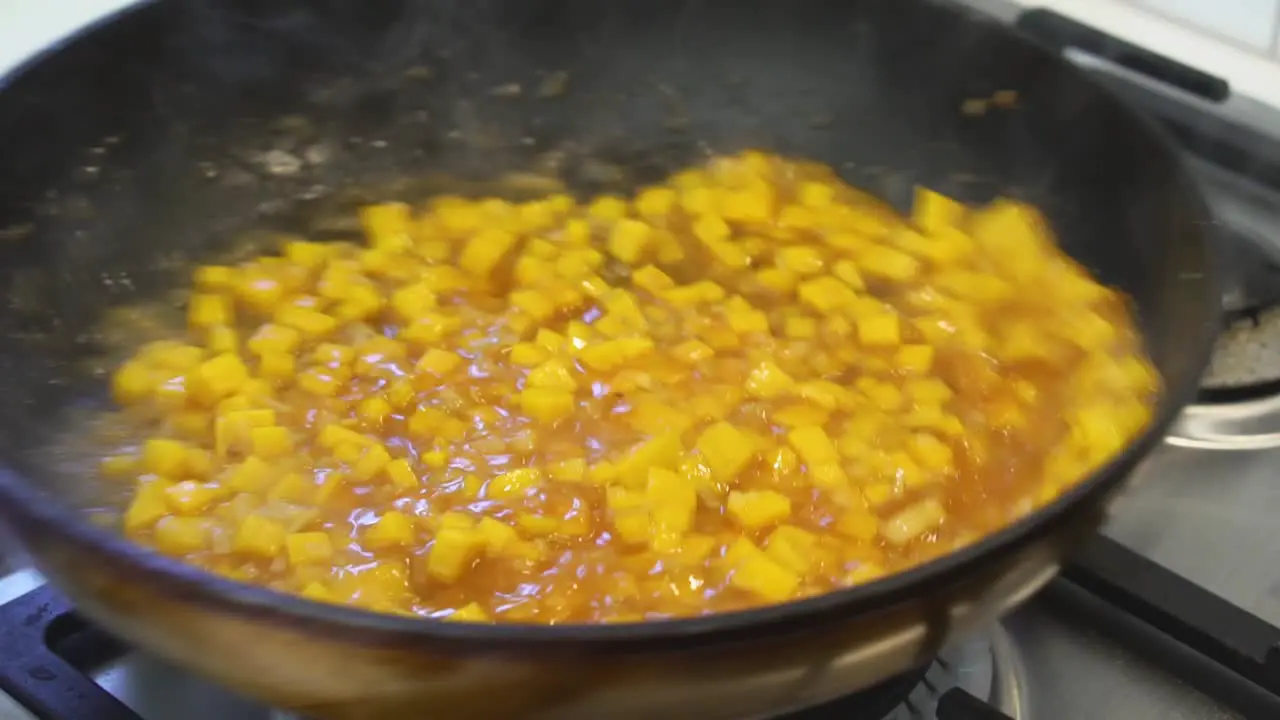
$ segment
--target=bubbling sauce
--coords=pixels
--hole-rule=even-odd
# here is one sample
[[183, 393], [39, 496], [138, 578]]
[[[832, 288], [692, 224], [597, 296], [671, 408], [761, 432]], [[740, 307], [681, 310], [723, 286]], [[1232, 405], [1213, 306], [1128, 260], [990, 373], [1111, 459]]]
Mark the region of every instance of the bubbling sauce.
[[787, 601], [873, 580], [946, 554], [1055, 499], [1129, 442], [1147, 423], [1160, 386], [1121, 296], [1096, 282], [1061, 251], [1035, 209], [1006, 199], [975, 209], [923, 188], [908, 218], [843, 183], [828, 168], [749, 151], [681, 173], [630, 198], [550, 196], [518, 203], [492, 198], [434, 197], [420, 207], [388, 202], [361, 210], [364, 243], [285, 238], [279, 255], [195, 270], [184, 337], [147, 343], [114, 372], [114, 426], [128, 438], [102, 459], [101, 472], [132, 488], [122, 527], [130, 538], [214, 573], [332, 603], [467, 622], [598, 623], [690, 616]]

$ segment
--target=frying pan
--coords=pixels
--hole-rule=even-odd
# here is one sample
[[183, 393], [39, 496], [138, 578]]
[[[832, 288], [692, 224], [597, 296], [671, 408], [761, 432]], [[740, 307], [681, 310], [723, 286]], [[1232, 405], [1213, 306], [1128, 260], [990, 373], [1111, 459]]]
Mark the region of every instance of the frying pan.
[[[1129, 472], [1192, 398], [1218, 326], [1220, 298], [1206, 207], [1163, 134], [1053, 53], [948, 4], [907, 0], [472, 0], [257, 0], [173, 0], [136, 7], [69, 41], [9, 77], [0, 93], [0, 336], [0, 499], [4, 519], [44, 572], [89, 618], [138, 646], [268, 703], [319, 718], [758, 718], [856, 691], [925, 663], [944, 642], [1000, 615], [1046, 583], [1078, 538], [1096, 529]], [[716, 153], [756, 147], [830, 164], [855, 184], [900, 205], [917, 182], [976, 203], [1002, 193], [1041, 206], [1068, 253], [1129, 296], [1166, 390], [1151, 427], [1122, 453], [1058, 501], [962, 551], [870, 584], [791, 604], [701, 618], [614, 626], [485, 626], [442, 623], [317, 604], [220, 579], [149, 552], [86, 520], [85, 509], [119, 502], [118, 489], [60, 465], [50, 443], [75, 415], [101, 407], [108, 348], [96, 327], [109, 308], [170, 292], [184, 282], [192, 264], [215, 255], [251, 226], [340, 234], [328, 220], [364, 197], [422, 197], [421, 178], [484, 179], [518, 171], [557, 172], [579, 192], [629, 189]], [[1015, 107], [960, 112], [998, 91], [1016, 91]]]

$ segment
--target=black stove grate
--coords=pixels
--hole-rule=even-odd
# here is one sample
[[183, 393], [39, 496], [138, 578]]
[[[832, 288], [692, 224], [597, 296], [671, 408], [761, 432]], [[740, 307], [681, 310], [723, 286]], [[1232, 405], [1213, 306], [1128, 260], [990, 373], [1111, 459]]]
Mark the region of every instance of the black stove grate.
[[1070, 582], [1129, 616], [1139, 619], [1147, 625], [1280, 701], [1280, 629], [1260, 618], [1102, 534], [1097, 534], [1089, 540], [1063, 569], [1062, 580]]
[[[1280, 705], [1280, 629], [1109, 538], [1098, 534], [1066, 565], [1057, 583], [1072, 585], [1097, 597], [1117, 612], [1138, 621], [1215, 665], [1223, 674], [1250, 684]], [[141, 720], [136, 713], [102, 688], [88, 675], [93, 669], [125, 654], [128, 647], [79, 617], [57, 591], [46, 585], [0, 607], [0, 687], [40, 720]], [[788, 720], [870, 720], [890, 715], [922, 680], [925, 669], [903, 675], [865, 692], [788, 716]], [[941, 694], [933, 718], [940, 720], [1009, 720], [1005, 714], [957, 687]]]
[[85, 670], [123, 655], [128, 649], [115, 638], [85, 622], [73, 612], [67, 600], [50, 586], [45, 585], [0, 606], [0, 690], [11, 696], [39, 720], [141, 720], [136, 713], [97, 684]]
[[[885, 720], [902, 717], [924, 720], [1010, 720], [1007, 716], [959, 688], [951, 688], [938, 697], [938, 710], [926, 713], [916, 712], [911, 707], [910, 697], [929, 682], [929, 675], [940, 660], [931, 665], [900, 675], [870, 689], [817, 706], [783, 716], [777, 720]], [[930, 688], [926, 694], [936, 695], [936, 690]], [[942, 703], [950, 697], [946, 710]]]
[[[128, 646], [81, 618], [61, 594], [47, 584], [0, 606], [0, 688], [39, 720], [142, 720], [141, 716], [95, 682], [89, 673], [129, 652]], [[785, 720], [882, 720], [898, 709], [924, 680], [929, 667], [903, 674], [863, 692], [785, 716]], [[931, 720], [1010, 720], [1007, 716], [957, 687], [942, 694]]]
[[784, 715], [777, 720], [883, 720], [891, 712], [903, 703], [912, 692], [923, 680], [928, 669], [924, 667], [917, 670], [905, 673], [864, 691], [815, 707]]

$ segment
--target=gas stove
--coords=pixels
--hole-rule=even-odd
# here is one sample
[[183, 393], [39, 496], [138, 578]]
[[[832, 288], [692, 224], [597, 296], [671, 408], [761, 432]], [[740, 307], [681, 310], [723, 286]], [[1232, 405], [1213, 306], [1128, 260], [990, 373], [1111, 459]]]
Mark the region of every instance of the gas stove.
[[[1204, 381], [1200, 402], [1186, 410], [1161, 447], [1139, 467], [1134, 488], [1115, 506], [1108, 524], [1064, 567], [1061, 577], [1027, 605], [990, 628], [943, 651], [931, 664], [852, 697], [796, 715], [796, 720], [1075, 720], [1083, 718], [1221, 720], [1280, 717], [1280, 574], [1271, 574], [1280, 551], [1280, 324], [1280, 101], [1233, 92], [1231, 82], [1190, 66], [1196, 60], [1162, 58], [1044, 11], [1028, 12], [1009, 0], [965, 0], [1049, 42], [1158, 119], [1178, 139], [1213, 208], [1231, 270], [1223, 300], [1225, 331]], [[0, 719], [89, 720], [284, 720], [289, 717], [137, 652], [87, 622], [12, 549], [0, 548]]]

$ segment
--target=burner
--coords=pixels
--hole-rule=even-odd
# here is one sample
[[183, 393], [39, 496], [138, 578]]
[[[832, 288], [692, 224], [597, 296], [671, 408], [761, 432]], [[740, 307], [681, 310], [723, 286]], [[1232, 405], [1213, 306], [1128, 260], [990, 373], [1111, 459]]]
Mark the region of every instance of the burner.
[[1273, 394], [1280, 391], [1280, 365], [1274, 361], [1280, 351], [1280, 268], [1272, 251], [1264, 248], [1272, 242], [1255, 236], [1224, 227], [1219, 240], [1222, 244], [1226, 272], [1223, 307], [1229, 326], [1217, 342], [1210, 367], [1202, 379], [1202, 402], [1230, 402]]
[[[943, 652], [929, 669], [921, 683], [900, 707], [884, 720], [958, 720], [962, 717], [991, 719], [1001, 717], [1010, 720], [1025, 720], [1028, 716], [1027, 683], [1020, 658], [1011, 640], [1001, 627], [995, 627], [984, 637], [957, 645]], [[973, 699], [980, 700], [981, 713], [976, 710], [962, 716], [952, 709], [958, 706], [968, 707]]]
[[1280, 305], [1280, 266], [1271, 251], [1263, 249], [1261, 241], [1245, 234], [1224, 230], [1218, 241], [1224, 245], [1224, 264], [1226, 275], [1223, 299], [1223, 308], [1232, 319], [1253, 316], [1260, 310]]
[[785, 716], [785, 720], [1016, 720], [1027, 718], [1026, 685], [1020, 659], [1004, 629], [995, 628], [985, 637], [958, 644], [942, 652], [934, 662], [925, 668], [897, 677], [866, 691]]
[[1280, 344], [1280, 307], [1271, 307], [1254, 314], [1236, 319], [1218, 340], [1210, 366], [1202, 381], [1202, 400], [1206, 402], [1228, 402], [1274, 394], [1280, 390]]
[[1212, 232], [1225, 272], [1223, 307], [1228, 314], [1236, 315], [1280, 305], [1280, 236], [1276, 233], [1280, 224], [1280, 192], [1249, 174], [1241, 174], [1188, 153], [1184, 158], [1195, 175], [1216, 219]]
[[[265, 708], [170, 666], [134, 652], [74, 613], [68, 602], [31, 569], [0, 577], [0, 717], [24, 716], [7, 712], [9, 696], [37, 717], [53, 720], [88, 717], [104, 720], [158, 720], [171, 717], [258, 720], [302, 720], [295, 715]], [[1025, 675], [1019, 655], [1003, 629], [997, 626], [984, 636], [951, 646], [927, 667], [900, 676], [860, 693], [785, 716], [789, 720], [1024, 720], [1028, 718]]]
[[1169, 444], [1184, 447], [1217, 450], [1256, 450], [1280, 447], [1280, 393], [1262, 397], [1228, 403], [1200, 404], [1187, 407], [1171, 429], [1166, 439]]
[[1189, 156], [1188, 160], [1218, 220], [1213, 231], [1225, 272], [1222, 305], [1229, 327], [1217, 344], [1211, 367], [1202, 381], [1203, 402], [1230, 402], [1280, 392], [1280, 366], [1272, 360], [1280, 349], [1280, 228], [1280, 194], [1251, 179]]
[[779, 717], [777, 720], [886, 720], [895, 709], [904, 706], [918, 689], [924, 686], [927, 677], [935, 664], [895, 677], [867, 690], [807, 709]]

